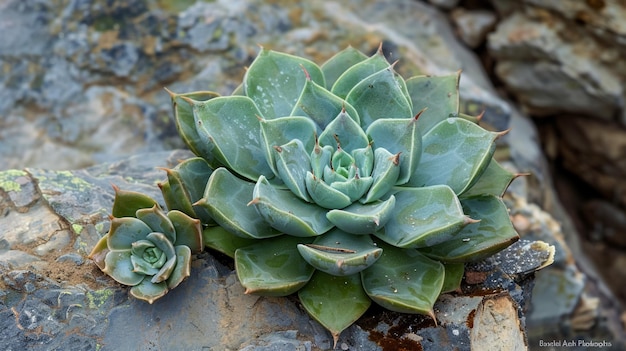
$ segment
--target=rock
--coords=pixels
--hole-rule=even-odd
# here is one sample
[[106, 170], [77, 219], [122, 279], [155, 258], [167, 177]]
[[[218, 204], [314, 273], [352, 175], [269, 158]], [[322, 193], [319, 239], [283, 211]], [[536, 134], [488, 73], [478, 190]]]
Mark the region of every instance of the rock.
[[[6, 216], [0, 218], [4, 245], [0, 251], [0, 313], [3, 317], [0, 332], [7, 348], [42, 350], [62, 348], [115, 350], [120, 349], [187, 349], [216, 348], [236, 350], [326, 350], [332, 347], [332, 338], [326, 330], [310, 318], [293, 298], [277, 298], [246, 295], [234, 272], [209, 252], [200, 254], [192, 263], [192, 276], [153, 305], [129, 297], [128, 290], [102, 273], [86, 256], [97, 241], [108, 229], [108, 212], [112, 206], [113, 194], [112, 184], [125, 189], [145, 192], [162, 201], [155, 182], [165, 177], [157, 166], [173, 167], [178, 160], [192, 156], [187, 150], [140, 155], [116, 163], [102, 164], [86, 169], [71, 171], [28, 169], [25, 173], [12, 171], [0, 172], [3, 182], [1, 191]], [[485, 279], [463, 286], [463, 292], [443, 295], [434, 307], [439, 325], [435, 325], [429, 317], [397, 314], [375, 308], [341, 334], [338, 346], [346, 350], [380, 350], [381, 346], [395, 343], [422, 347], [426, 350], [478, 349], [486, 334], [493, 336], [489, 341], [491, 345], [505, 342], [515, 345], [525, 338], [524, 314], [529, 302], [533, 272], [550, 262], [554, 248], [545, 247], [540, 255], [531, 254], [534, 246], [525, 241], [521, 241], [498, 255], [468, 267], [468, 276], [478, 271]], [[507, 329], [506, 334], [492, 334], [501, 321], [488, 316], [498, 315], [516, 329]], [[31, 186], [16, 187], [8, 180], [26, 176]], [[59, 233], [71, 233], [69, 244], [54, 244]], [[18, 208], [11, 199], [19, 199], [29, 204]], [[56, 250], [41, 250], [42, 245], [56, 245]], [[16, 252], [33, 258], [29, 260], [17, 259]]]
[[[622, 38], [623, 24], [614, 18], [625, 11], [625, 5], [618, 1], [562, 1], [550, 3], [530, 0], [519, 2], [494, 2], [505, 17], [498, 25], [495, 32], [489, 35], [488, 46], [490, 53], [496, 60], [496, 74], [519, 100], [524, 109], [536, 116], [566, 112], [588, 115], [607, 120], [617, 120], [626, 125], [623, 84], [625, 71], [624, 65], [619, 59], [626, 48]], [[505, 6], [499, 3], [510, 4]]]
[[481, 45], [485, 40], [488, 32], [490, 32], [496, 26], [496, 16], [493, 12], [485, 10], [468, 10], [461, 8], [456, 8], [450, 13], [450, 17], [457, 29], [457, 33], [462, 41], [471, 48], [475, 48]]

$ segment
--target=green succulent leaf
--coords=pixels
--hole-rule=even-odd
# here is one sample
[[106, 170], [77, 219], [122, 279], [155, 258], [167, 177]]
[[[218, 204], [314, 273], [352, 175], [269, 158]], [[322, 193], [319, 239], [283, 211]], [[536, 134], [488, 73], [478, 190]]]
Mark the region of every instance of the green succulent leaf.
[[224, 168], [218, 168], [212, 174], [207, 185], [204, 198], [197, 203], [206, 209], [218, 224], [234, 234], [241, 237], [258, 239], [276, 236], [282, 234], [270, 226], [258, 213], [256, 209], [248, 204], [253, 198], [254, 184], [243, 180], [237, 177]]
[[389, 192], [396, 183], [399, 175], [400, 175], [399, 158], [399, 154], [393, 155], [388, 151], [382, 148], [377, 148], [374, 153], [375, 155], [374, 168], [372, 174], [373, 182], [366, 196], [360, 200], [363, 203], [370, 203], [380, 199]]
[[243, 238], [235, 235], [220, 226], [214, 226], [212, 227], [208, 227], [203, 230], [203, 241], [206, 247], [216, 250], [234, 259], [234, 254], [236, 249], [250, 245], [259, 241], [249, 238]]
[[363, 205], [359, 203], [355, 203], [341, 210], [337, 209], [329, 211], [326, 216], [330, 222], [343, 231], [354, 234], [373, 234], [385, 225], [392, 218], [395, 205], [395, 196], [391, 195], [386, 201], [380, 201]]
[[277, 188], [269, 183], [264, 177], [260, 177], [253, 191], [253, 199], [250, 203], [254, 206], [263, 219], [279, 232], [285, 233], [293, 236], [306, 237], [319, 235], [334, 227], [326, 217], [326, 211], [317, 205], [305, 202], [298, 198], [290, 191]]
[[482, 195], [493, 195], [499, 197], [503, 196], [510, 183], [515, 179], [516, 175], [503, 168], [493, 157], [488, 166], [477, 181], [466, 191], [463, 193], [461, 197], [465, 198]]
[[159, 183], [163, 197], [167, 206], [168, 210], [179, 210], [194, 218], [199, 218], [204, 224], [214, 224], [214, 222], [206, 210], [198, 206], [193, 206], [193, 204], [202, 198], [206, 184], [213, 170], [203, 158], [199, 157], [196, 157], [185, 160], [172, 169], [164, 169], [167, 174], [167, 181], [163, 183]]
[[439, 184], [445, 184], [451, 187], [456, 194], [461, 194], [470, 188], [478, 179], [489, 164], [495, 149], [495, 143], [498, 133], [489, 132], [475, 124], [460, 118], [448, 118], [435, 126], [423, 136], [423, 152], [420, 163], [416, 172], [412, 177], [408, 184], [412, 186], [427, 186]]
[[270, 166], [275, 174], [279, 175], [275, 165], [275, 148], [288, 143], [293, 140], [300, 140], [306, 150], [312, 150], [316, 144], [316, 128], [315, 123], [306, 117], [294, 116], [289, 117], [283, 117], [269, 120], [261, 119], [260, 123], [265, 155]]
[[309, 194], [315, 203], [323, 208], [332, 209], [340, 209], [349, 206], [352, 202], [349, 196], [325, 183], [322, 179], [315, 177], [312, 173], [308, 172], [306, 179], [306, 185]]
[[133, 242], [140, 240], [146, 239], [147, 235], [151, 233], [152, 229], [142, 221], [133, 217], [124, 217], [120, 218], [115, 218], [111, 221], [111, 225], [107, 239], [107, 245], [110, 250], [130, 250]]
[[445, 262], [463, 262], [474, 261], [491, 255], [507, 247], [519, 239], [518, 235], [510, 221], [507, 209], [502, 200], [495, 196], [489, 195], [462, 199], [461, 202], [466, 213], [474, 218], [479, 218], [480, 222], [468, 225], [452, 239], [437, 245], [420, 249], [421, 252], [435, 259]]
[[372, 75], [361, 81], [352, 88], [346, 97], [346, 101], [355, 107], [359, 115], [363, 129], [367, 129], [370, 124], [376, 120], [382, 118], [395, 118], [400, 119], [413, 117], [411, 105], [403, 91], [403, 87], [396, 78], [392, 68], [388, 67]]
[[371, 304], [371, 300], [364, 291], [361, 284], [361, 279], [359, 274], [337, 277], [317, 270], [307, 285], [298, 292], [298, 296], [307, 313], [328, 330], [330, 331], [336, 344], [340, 333], [353, 323], [367, 311]]
[[350, 154], [353, 150], [367, 147], [369, 143], [367, 136], [363, 131], [360, 125], [345, 111], [341, 111], [328, 125], [319, 136], [319, 145], [330, 145], [334, 150], [340, 148]]
[[[351, 67], [369, 58], [360, 51], [350, 46], [343, 50], [340, 51], [329, 59], [321, 66], [326, 82], [326, 89], [330, 91], [337, 79], [347, 70]], [[349, 92], [349, 89], [346, 89], [345, 93]]]
[[445, 293], [449, 292], [460, 291], [461, 282], [465, 271], [465, 265], [462, 263], [444, 263], [445, 273], [445, 277], [441, 293]]
[[214, 144], [213, 153], [216, 158], [229, 169], [250, 180], [255, 181], [261, 174], [271, 179], [274, 175], [265, 157], [264, 144], [261, 139], [261, 128], [259, 119], [260, 111], [250, 98], [243, 96], [217, 97], [205, 102], [195, 103], [193, 109], [196, 122], [200, 134], [205, 136], [208, 141]]
[[410, 78], [405, 82], [412, 101], [413, 111], [413, 115], [416, 115], [422, 111], [419, 117], [418, 127], [423, 135], [440, 122], [450, 117], [457, 117], [459, 110], [459, 92], [458, 94], [460, 75], [460, 71], [451, 75], [435, 77], [429, 76], [418, 76]]
[[334, 229], [329, 232], [319, 237], [311, 244], [299, 244], [297, 248], [304, 260], [317, 269], [326, 273], [337, 276], [346, 276], [355, 274], [372, 265], [380, 257], [382, 250], [375, 245], [369, 236], [363, 235], [350, 235], [338, 229]]
[[331, 162], [331, 160], [334, 150], [333, 146], [327, 145], [322, 147], [318, 144], [316, 144], [310, 156], [312, 172], [315, 178], [323, 178], [325, 170]]
[[276, 161], [276, 166], [277, 174], [288, 188], [299, 198], [307, 202], [311, 201], [306, 189], [306, 174], [311, 171], [311, 164], [309, 154], [300, 140], [294, 139], [288, 143], [274, 148], [274, 157]]
[[359, 125], [359, 117], [357, 111], [348, 103], [330, 92], [323, 87], [308, 79], [303, 90], [290, 115], [293, 116], [306, 116], [316, 123], [318, 134], [322, 132], [333, 119], [338, 114], [345, 110], [348, 116], [354, 120]]
[[176, 232], [174, 227], [172, 223], [162, 210], [155, 205], [153, 207], [149, 208], [140, 209], [136, 211], [136, 218], [140, 220], [149, 226], [152, 232], [158, 232], [162, 233], [172, 242], [176, 242]]
[[146, 301], [151, 304], [158, 299], [164, 296], [168, 292], [167, 283], [163, 282], [155, 284], [150, 281], [149, 277], [145, 277], [140, 283], [134, 286], [130, 290], [130, 294], [136, 298], [142, 300]]
[[115, 186], [114, 185], [115, 195], [112, 211], [112, 216], [117, 218], [128, 217], [134, 217], [137, 210], [145, 208], [150, 208], [158, 204], [156, 201], [147, 195], [138, 192], [123, 190]]
[[373, 142], [375, 148], [382, 148], [393, 154], [400, 154], [399, 165], [400, 163], [400, 174], [396, 184], [404, 184], [409, 181], [419, 164], [422, 152], [422, 139], [415, 119], [382, 118], [375, 121], [369, 126], [366, 132]]
[[261, 111], [260, 115], [266, 119], [289, 116], [295, 105], [308, 79], [320, 85], [325, 86], [324, 76], [320, 68], [314, 63], [309, 60], [283, 53], [262, 49], [262, 50], [247, 71], [244, 78], [244, 93], [255, 102]]
[[175, 121], [178, 133], [186, 144], [195, 155], [205, 158], [214, 169], [222, 165], [217, 160], [213, 158], [212, 149], [212, 145], [207, 143], [198, 133], [194, 118], [192, 104], [187, 99], [200, 102], [209, 100], [220, 95], [209, 91], [201, 91], [182, 94], [176, 94], [168, 91], [171, 97]]
[[202, 251], [204, 247], [202, 232], [202, 225], [200, 220], [192, 218], [184, 213], [177, 210], [172, 210], [167, 213], [167, 216], [171, 221], [177, 234], [173, 244], [177, 246], [183, 245], [188, 247], [192, 252], [197, 253]]
[[105, 265], [104, 261], [107, 253], [110, 251], [108, 247], [108, 233], [99, 239], [97, 243], [94, 247], [90, 253], [88, 257], [93, 260], [96, 265], [102, 270], [104, 269]]
[[235, 265], [238, 278], [246, 290], [245, 294], [254, 294], [268, 296], [284, 296], [294, 293], [305, 285], [310, 279], [314, 271], [313, 267], [307, 264], [298, 252], [297, 245], [312, 242], [312, 238], [301, 238], [289, 236], [282, 236], [274, 238], [262, 240], [252, 245], [240, 248], [235, 251]]
[[145, 276], [144, 274], [137, 273], [133, 271], [133, 266], [130, 258], [131, 254], [131, 250], [117, 251], [118, 250], [108, 252], [105, 258], [105, 267], [102, 271], [111, 276], [113, 279], [122, 284], [131, 286], [139, 284]]
[[372, 177], [353, 177], [345, 181], [337, 181], [330, 183], [331, 187], [335, 189], [348, 196], [351, 202], [355, 201], [362, 197], [370, 188], [373, 181]]
[[167, 280], [167, 285], [168, 289], [173, 289], [177, 286], [186, 278], [190, 276], [191, 266], [191, 252], [190, 248], [184, 245], [180, 245], [175, 247], [176, 255], [176, 265], [174, 269]]
[[383, 250], [381, 257], [375, 264], [361, 272], [364, 290], [373, 301], [389, 310], [403, 313], [426, 314], [434, 317], [433, 306], [443, 286], [445, 271], [444, 265], [427, 257], [415, 250], [398, 248], [382, 243], [378, 244]]
[[420, 188], [401, 188], [395, 194], [396, 202], [392, 217], [382, 229], [374, 234], [379, 238], [392, 245], [403, 248], [415, 248], [431, 246], [451, 239], [466, 225], [471, 222], [464, 214], [459, 200], [448, 186], [440, 185]]
[[380, 48], [374, 55], [353, 65], [343, 72], [336, 80], [331, 89], [332, 93], [340, 97], [345, 99], [353, 88], [360, 82], [372, 75], [390, 67], [390, 65], [384, 56]]

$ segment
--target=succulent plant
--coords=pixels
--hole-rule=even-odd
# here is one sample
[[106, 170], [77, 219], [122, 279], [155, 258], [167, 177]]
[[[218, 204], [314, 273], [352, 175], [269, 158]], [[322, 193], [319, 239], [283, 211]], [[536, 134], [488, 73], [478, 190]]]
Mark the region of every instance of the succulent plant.
[[113, 216], [109, 232], [103, 236], [89, 255], [100, 269], [121, 284], [131, 286], [130, 294], [135, 297], [152, 303], [180, 284], [190, 274], [191, 254], [200, 251], [204, 248], [202, 237], [202, 228], [200, 220], [192, 218], [180, 211], [173, 210], [165, 214], [155, 200], [140, 193], [121, 190], [115, 186], [116, 194], [112, 212]]
[[463, 272], [463, 263], [493, 254], [518, 240], [501, 197], [514, 177], [494, 160], [495, 140], [505, 133], [483, 130], [476, 118], [459, 113], [458, 73], [441, 77], [419, 76], [404, 80], [379, 50], [370, 58], [350, 46], [319, 66], [305, 58], [263, 49], [247, 70], [243, 82], [230, 97], [211, 92], [171, 93], [178, 133], [197, 157], [168, 172], [168, 181], [160, 185], [168, 205], [201, 219], [206, 225], [202, 235], [205, 245], [234, 257], [237, 275], [247, 293], [282, 297], [296, 292], [308, 313], [330, 331], [334, 339], [366, 311], [373, 301], [396, 312], [428, 314], [433, 317], [433, 303], [442, 292], [458, 288]]

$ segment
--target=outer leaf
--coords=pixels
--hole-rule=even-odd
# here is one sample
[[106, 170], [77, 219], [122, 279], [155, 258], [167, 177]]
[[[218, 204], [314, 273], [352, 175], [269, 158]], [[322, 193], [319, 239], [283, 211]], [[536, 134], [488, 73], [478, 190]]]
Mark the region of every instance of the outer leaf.
[[468, 225], [453, 239], [435, 246], [420, 249], [425, 255], [445, 262], [461, 262], [474, 261], [491, 255], [507, 247], [518, 240], [519, 236], [513, 227], [508, 215], [508, 211], [502, 200], [494, 196], [481, 196], [461, 200], [464, 210], [474, 218], [480, 218], [480, 222]]
[[382, 70], [389, 68], [390, 66], [380, 49], [374, 55], [358, 63], [353, 65], [337, 78], [336, 83], [331, 87], [331, 92], [341, 98], [346, 98], [350, 91], [360, 82], [372, 75]]
[[208, 227], [203, 230], [203, 241], [206, 246], [225, 254], [233, 259], [236, 249], [250, 245], [258, 242], [256, 239], [244, 238], [237, 236], [226, 230], [220, 226], [216, 226], [212, 227]]
[[171, 97], [173, 110], [177, 129], [180, 136], [193, 153], [206, 159], [214, 169], [222, 165], [212, 157], [211, 144], [206, 143], [204, 139], [198, 134], [193, 114], [192, 105], [182, 98], [187, 98], [196, 101], [206, 101], [219, 96], [217, 93], [206, 91], [201, 91], [182, 94], [176, 94], [168, 91]]
[[278, 189], [270, 184], [264, 177], [260, 177], [254, 189], [253, 195], [254, 199], [251, 202], [265, 221], [271, 226], [279, 231], [293, 236], [306, 237], [319, 235], [334, 227], [326, 218], [326, 211], [318, 206], [314, 204], [307, 203], [297, 198], [291, 191]]
[[371, 304], [371, 300], [365, 293], [362, 287], [360, 275], [356, 274], [351, 276], [338, 277], [318, 271], [317, 270], [307, 285], [298, 292], [299, 299], [309, 315], [330, 331], [336, 344], [340, 333], [354, 322], [365, 313]]
[[152, 232], [151, 228], [139, 219], [132, 217], [125, 217], [121, 218], [115, 218], [111, 221], [111, 225], [107, 239], [108, 248], [111, 250], [130, 250], [133, 242], [140, 240], [146, 239], [147, 235]]
[[499, 197], [503, 196], [510, 183], [515, 179], [516, 175], [503, 168], [493, 157], [488, 166], [476, 183], [471, 186], [467, 191], [462, 194], [462, 197], [469, 197], [483, 195], [493, 195]]
[[381, 118], [409, 118], [413, 117], [411, 105], [404, 93], [403, 86], [399, 84], [391, 67], [389, 67], [370, 76], [360, 82], [351, 89], [346, 98], [346, 101], [354, 106], [360, 116], [362, 128], [365, 129], [374, 121]]
[[359, 117], [357, 112], [354, 107], [347, 103], [346, 101], [331, 93], [323, 87], [308, 79], [299, 98], [290, 114], [292, 116], [307, 116], [316, 123], [318, 134], [322, 132], [333, 119], [336, 116], [344, 110], [359, 125]]
[[280, 233], [269, 226], [257, 212], [255, 208], [247, 205], [253, 197], [254, 184], [245, 181], [238, 178], [232, 174], [225, 168], [218, 168], [212, 174], [207, 185], [204, 198], [200, 200], [199, 205], [205, 207], [218, 224], [234, 234], [244, 238], [253, 238], [257, 239], [270, 237], [280, 235]]
[[330, 222], [340, 229], [349, 233], [356, 234], [373, 234], [380, 228], [384, 227], [387, 222], [392, 218], [395, 205], [395, 198], [392, 194], [386, 201], [372, 203], [365, 205], [357, 203], [351, 205], [341, 210], [332, 210], [328, 212], [326, 216]]
[[167, 237], [169, 241], [174, 242], [176, 241], [176, 232], [174, 227], [172, 223], [165, 213], [158, 208], [156, 204], [151, 208], [146, 208], [137, 210], [136, 215], [137, 219], [141, 220], [149, 226], [152, 232], [156, 232], [163, 233]]
[[285, 117], [269, 120], [261, 119], [261, 133], [263, 140], [265, 154], [268, 163], [276, 175], [278, 175], [275, 165], [275, 157], [274, 148], [285, 144], [293, 140], [300, 140], [306, 150], [313, 150], [315, 144], [316, 128], [315, 123], [306, 117], [293, 116], [289, 117]]
[[380, 232], [374, 233], [377, 237], [394, 246], [405, 248], [415, 248], [431, 246], [449, 240], [459, 232], [463, 226], [471, 222], [463, 213], [460, 203], [450, 188], [446, 186], [432, 186], [421, 188], [403, 188], [395, 194], [396, 200], [395, 210], [392, 217]]
[[365, 60], [369, 57], [358, 50], [350, 46], [347, 47], [347, 48], [339, 52], [326, 61], [321, 67], [326, 80], [326, 88], [330, 90], [338, 78], [348, 69], [356, 64]]
[[264, 145], [260, 137], [261, 129], [258, 117], [260, 113], [256, 105], [250, 98], [243, 96], [230, 96], [217, 98], [201, 103], [195, 103], [193, 108], [195, 120], [200, 134], [205, 136], [208, 141], [214, 143], [213, 155], [228, 168], [248, 179], [255, 181], [261, 174], [271, 179], [274, 175], [265, 157]]
[[433, 127], [440, 122], [450, 117], [454, 117], [458, 116], [459, 108], [459, 87], [460, 71], [451, 75], [438, 77], [424, 76], [418, 76], [410, 78], [405, 82], [412, 101], [413, 109], [413, 116], [424, 110], [419, 117], [418, 125], [422, 135], [429, 131]]
[[465, 265], [462, 263], [448, 263], [444, 264], [445, 272], [445, 277], [441, 293], [459, 291], [461, 283], [464, 273], [465, 269]]
[[235, 251], [235, 264], [237, 275], [241, 283], [246, 289], [245, 293], [268, 296], [284, 296], [294, 293], [307, 283], [315, 270], [304, 261], [297, 250], [297, 244], [304, 243], [310, 243], [313, 239], [285, 236], [281, 237], [263, 240], [252, 245], [240, 248]]
[[167, 216], [172, 222], [177, 234], [176, 239], [173, 244], [177, 246], [183, 245], [189, 247], [192, 252], [196, 253], [201, 252], [204, 247], [202, 236], [202, 226], [200, 221], [190, 217], [184, 213], [176, 210], [173, 210], [168, 212]]
[[196, 157], [185, 160], [172, 169], [165, 169], [168, 178], [166, 182], [158, 184], [160, 188], [168, 210], [179, 210], [194, 218], [199, 218], [204, 224], [214, 224], [214, 222], [206, 210], [198, 206], [191, 205], [202, 198], [206, 184], [213, 170], [203, 158], [199, 157]]
[[115, 197], [112, 212], [113, 217], [119, 218], [124, 217], [135, 217], [136, 211], [143, 208], [150, 208], [158, 204], [155, 200], [144, 194], [132, 191], [122, 190], [115, 186], [114, 185]]
[[409, 185], [418, 186], [427, 186], [441, 184], [445, 184], [451, 187], [456, 194], [461, 194], [471, 187], [478, 179], [488, 165], [495, 150], [495, 145], [494, 141], [499, 134], [487, 131], [473, 123], [459, 118], [449, 118], [439, 123], [423, 136], [423, 154], [417, 170], [409, 182]]
[[[349, 153], [356, 149], [364, 148], [368, 146], [369, 142], [367, 136], [363, 131], [359, 124], [355, 121], [344, 111], [342, 111], [332, 120], [326, 128], [319, 136], [319, 145], [331, 145], [336, 151], [339, 147]], [[338, 144], [337, 140], [339, 141], [340, 145]]]
[[182, 281], [190, 275], [191, 265], [191, 250], [186, 246], [183, 245], [175, 247], [176, 253], [176, 265], [175, 269], [171, 272], [170, 276], [167, 280], [167, 285], [168, 289], [172, 289], [179, 285]]
[[368, 128], [366, 132], [373, 142], [375, 148], [382, 148], [393, 154], [400, 154], [400, 174], [396, 184], [403, 184], [409, 181], [419, 164], [422, 151], [422, 139], [415, 119], [398, 119], [394, 118], [390, 119], [385, 118], [374, 121]]
[[88, 257], [93, 260], [96, 265], [103, 271], [105, 264], [104, 262], [106, 255], [109, 251], [107, 242], [108, 240], [108, 233], [101, 237], [90, 253]]
[[355, 274], [372, 265], [380, 257], [382, 250], [374, 245], [370, 237], [362, 235], [360, 236], [350, 235], [338, 229], [334, 229], [328, 233], [317, 238], [312, 245], [298, 244], [298, 250], [303, 258], [311, 265], [319, 270], [332, 275], [339, 276], [347, 276]]
[[309, 202], [311, 201], [306, 189], [306, 174], [311, 171], [311, 163], [308, 150], [306, 151], [301, 141], [295, 139], [290, 142], [274, 149], [274, 157], [276, 161], [276, 166], [277, 174], [284, 183], [296, 196], [305, 201]]
[[144, 279], [145, 275], [133, 272], [133, 266], [130, 259], [131, 253], [129, 249], [125, 251], [112, 251], [108, 252], [105, 258], [105, 267], [103, 272], [111, 276], [113, 279], [122, 284], [131, 286], [139, 284]]
[[151, 283], [149, 278], [147, 276], [140, 284], [133, 286], [130, 290], [130, 294], [136, 298], [147, 301], [151, 304], [158, 299], [164, 296], [168, 292], [167, 283], [163, 282], [157, 284]]
[[323, 73], [316, 64], [306, 59], [278, 52], [263, 49], [246, 72], [244, 79], [244, 93], [253, 100], [259, 107], [262, 116], [267, 119], [289, 116], [294, 107], [307, 80], [307, 75], [303, 70], [307, 71], [310, 79], [321, 86], [325, 85]]
[[415, 250], [402, 249], [379, 243], [383, 250], [381, 258], [371, 267], [361, 272], [362, 281], [364, 289], [372, 300], [389, 310], [404, 313], [428, 314], [434, 317], [433, 306], [442, 289], [445, 271], [442, 263], [432, 260]]

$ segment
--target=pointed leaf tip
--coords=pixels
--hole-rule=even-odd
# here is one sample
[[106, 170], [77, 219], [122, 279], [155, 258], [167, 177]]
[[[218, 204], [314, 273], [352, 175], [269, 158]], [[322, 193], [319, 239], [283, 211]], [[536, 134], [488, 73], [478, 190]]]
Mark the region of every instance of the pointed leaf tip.
[[171, 98], [174, 98], [179, 95], [175, 93], [170, 90], [166, 87], [162, 88], [169, 94]]

